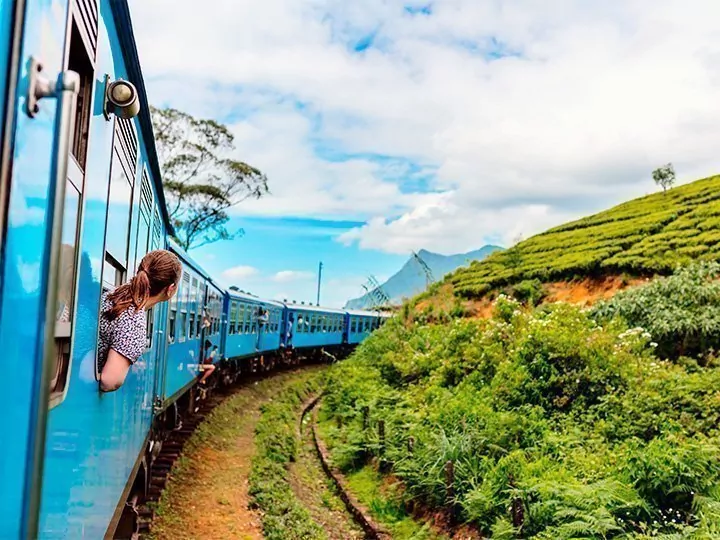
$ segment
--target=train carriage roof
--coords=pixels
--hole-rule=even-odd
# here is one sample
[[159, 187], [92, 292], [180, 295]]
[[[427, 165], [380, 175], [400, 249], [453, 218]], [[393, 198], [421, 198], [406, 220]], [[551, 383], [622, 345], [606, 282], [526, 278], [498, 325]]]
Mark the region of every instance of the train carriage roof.
[[356, 310], [348, 309], [350, 310], [345, 310], [347, 313], [353, 316], [363, 316], [368, 317], [366, 316], [377, 317], [382, 316], [382, 313], [377, 311], [372, 311]]
[[231, 290], [227, 290], [226, 293], [230, 298], [238, 300], [242, 300], [250, 303], [268, 305], [282, 308], [285, 305], [282, 303], [274, 300], [264, 299], [245, 292]]
[[337, 314], [344, 314], [347, 312], [344, 310], [319, 306], [315, 306], [306, 304], [293, 304], [287, 303], [283, 304], [290, 310], [295, 311], [304, 311], [316, 313]]

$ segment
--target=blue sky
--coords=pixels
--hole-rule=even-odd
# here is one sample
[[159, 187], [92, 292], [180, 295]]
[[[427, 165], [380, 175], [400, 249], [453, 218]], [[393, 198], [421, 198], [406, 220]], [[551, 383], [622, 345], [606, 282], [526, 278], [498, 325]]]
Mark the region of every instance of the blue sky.
[[361, 285], [371, 273], [381, 279], [397, 270], [413, 250], [426, 249], [446, 254], [470, 251], [488, 243], [509, 245], [513, 240], [656, 190], [649, 173], [658, 166], [673, 161], [681, 183], [713, 174], [720, 168], [720, 39], [715, 28], [720, 5], [712, 0], [698, 0], [690, 11], [681, 0], [614, 0], [598, 2], [520, 0], [510, 3], [487, 0], [366, 0], [357, 3], [344, 0], [204, 0], [202, 10], [194, 0], [130, 0], [139, 52], [151, 101], [226, 123], [236, 136], [236, 157], [255, 165], [268, 174], [271, 195], [258, 201], [246, 201], [233, 210], [232, 225], [246, 229], [245, 237], [200, 249], [192, 255], [222, 280], [266, 297], [314, 298], [316, 263], [325, 262], [324, 303], [338, 305], [362, 292]]

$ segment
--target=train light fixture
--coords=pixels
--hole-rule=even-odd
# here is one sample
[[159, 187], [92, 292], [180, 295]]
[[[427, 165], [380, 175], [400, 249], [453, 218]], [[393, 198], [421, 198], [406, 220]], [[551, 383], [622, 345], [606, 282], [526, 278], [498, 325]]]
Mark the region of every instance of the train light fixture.
[[110, 76], [105, 74], [105, 85], [104, 116], [109, 121], [111, 113], [123, 119], [129, 119], [138, 115], [140, 110], [140, 103], [137, 90], [132, 83], [121, 78], [114, 81], [110, 81]]

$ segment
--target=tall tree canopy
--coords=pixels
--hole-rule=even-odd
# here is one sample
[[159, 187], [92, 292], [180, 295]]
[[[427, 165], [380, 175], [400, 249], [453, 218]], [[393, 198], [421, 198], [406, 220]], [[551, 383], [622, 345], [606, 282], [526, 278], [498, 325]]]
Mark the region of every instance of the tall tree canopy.
[[172, 108], [159, 109], [152, 107], [152, 112], [158, 155], [163, 176], [163, 183], [170, 216], [179, 244], [186, 250], [222, 240], [233, 238], [244, 231], [229, 231], [227, 225], [229, 220], [228, 209], [249, 198], [258, 199], [269, 192], [266, 177], [261, 171], [244, 162], [232, 159], [232, 154], [235, 149], [234, 136], [225, 125], [209, 119], [197, 119], [190, 115]]

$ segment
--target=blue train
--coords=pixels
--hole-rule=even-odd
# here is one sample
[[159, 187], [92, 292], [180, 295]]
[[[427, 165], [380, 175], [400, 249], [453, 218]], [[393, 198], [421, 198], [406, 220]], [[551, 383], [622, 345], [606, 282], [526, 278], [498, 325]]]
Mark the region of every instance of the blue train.
[[[203, 268], [169, 240], [173, 233], [167, 214], [149, 110], [126, 0], [0, 0], [0, 254], [0, 396], [4, 403], [0, 426], [0, 538], [100, 538], [133, 534], [137, 503], [142, 500], [157, 456], [165, 438], [194, 407], [200, 362], [207, 347], [216, 352], [214, 384], [230, 384], [247, 371], [263, 370], [304, 357], [333, 355], [358, 343], [383, 321], [378, 313], [348, 311], [270, 301], [220, 287]], [[98, 383], [97, 335], [101, 293], [129, 280], [144, 254], [159, 247], [176, 251], [184, 266], [179, 292], [169, 303], [159, 304], [148, 315], [146, 351], [117, 392], [101, 394]]]

